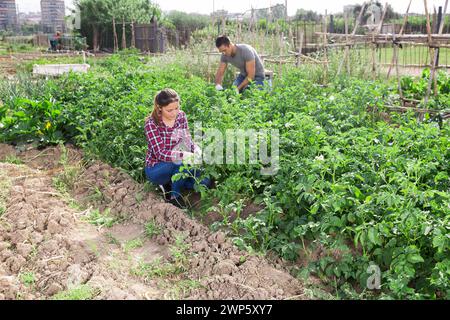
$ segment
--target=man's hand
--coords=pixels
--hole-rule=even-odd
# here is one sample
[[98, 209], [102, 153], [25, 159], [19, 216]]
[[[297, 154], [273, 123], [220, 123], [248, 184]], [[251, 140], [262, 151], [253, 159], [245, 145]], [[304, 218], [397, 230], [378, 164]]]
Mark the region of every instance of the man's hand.
[[217, 89], [215, 90], [222, 91], [223, 89], [222, 85], [218, 84], [216, 84], [215, 88]]

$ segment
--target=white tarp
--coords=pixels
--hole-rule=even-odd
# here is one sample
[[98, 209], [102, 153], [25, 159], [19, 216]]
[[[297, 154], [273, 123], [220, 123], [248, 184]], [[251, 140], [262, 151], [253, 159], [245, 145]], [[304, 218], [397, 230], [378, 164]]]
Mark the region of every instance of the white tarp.
[[86, 73], [90, 67], [90, 65], [88, 64], [48, 64], [46, 65], [34, 65], [33, 68], [33, 74], [36, 75], [55, 76], [70, 72], [70, 71], [77, 72]]

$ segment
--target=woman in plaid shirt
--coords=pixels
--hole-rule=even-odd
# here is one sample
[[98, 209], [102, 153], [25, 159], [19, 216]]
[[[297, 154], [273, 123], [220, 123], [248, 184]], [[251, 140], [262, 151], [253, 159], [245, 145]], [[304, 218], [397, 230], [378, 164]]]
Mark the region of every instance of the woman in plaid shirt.
[[[179, 168], [185, 163], [191, 162], [195, 154], [201, 154], [200, 148], [194, 144], [190, 135], [186, 115], [179, 107], [180, 100], [178, 94], [172, 89], [164, 89], [155, 96], [153, 110], [150, 116], [146, 118], [145, 126], [145, 130], [148, 146], [146, 158], [145, 171], [147, 178], [153, 183], [159, 185], [165, 193], [170, 192], [169, 202], [179, 207], [186, 207], [180, 191], [184, 188], [192, 190], [195, 182], [194, 178], [182, 178], [172, 183], [172, 176], [179, 172]], [[201, 173], [196, 170], [184, 170], [194, 177], [198, 177]], [[210, 180], [206, 178], [201, 181], [202, 185], [210, 186]]]

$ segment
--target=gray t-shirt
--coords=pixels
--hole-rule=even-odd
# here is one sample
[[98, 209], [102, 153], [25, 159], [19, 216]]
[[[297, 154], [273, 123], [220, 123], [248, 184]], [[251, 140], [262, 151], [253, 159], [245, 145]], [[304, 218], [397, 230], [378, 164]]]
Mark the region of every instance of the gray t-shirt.
[[246, 67], [246, 62], [250, 61], [255, 60], [255, 77], [264, 78], [264, 67], [260, 58], [257, 53], [255, 49], [249, 45], [245, 44], [236, 44], [237, 49], [235, 56], [229, 57], [224, 54], [221, 55], [221, 63], [230, 63], [239, 69], [241, 74], [245, 77], [247, 76]]

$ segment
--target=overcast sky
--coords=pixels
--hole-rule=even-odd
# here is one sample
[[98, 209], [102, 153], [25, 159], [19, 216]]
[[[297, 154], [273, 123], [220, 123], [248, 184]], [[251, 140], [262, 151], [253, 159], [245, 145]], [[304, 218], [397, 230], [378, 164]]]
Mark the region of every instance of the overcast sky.
[[[212, 13], [214, 4], [215, 10], [223, 9], [229, 12], [243, 12], [252, 8], [264, 8], [279, 3], [284, 3], [284, 0], [152, 0], [159, 4], [163, 11], [178, 10], [188, 12], [196, 12], [206, 14]], [[313, 10], [319, 13], [324, 13], [326, 9], [330, 13], [343, 12], [343, 6], [349, 4], [361, 4], [364, 0], [328, 0], [324, 1], [316, 0], [288, 0], [288, 15], [294, 15], [297, 9], [301, 8], [309, 10]], [[20, 12], [35, 12], [40, 11], [40, 0], [16, 0]], [[387, 2], [391, 4], [396, 12], [404, 13], [410, 0], [388, 0]], [[411, 12], [420, 13], [424, 12], [424, 0], [412, 0]], [[428, 0], [428, 5], [431, 12], [433, 12], [433, 6], [444, 6], [446, 0]], [[66, 8], [73, 7], [73, 0], [65, 0]], [[379, 0], [384, 4], [386, 0]]]

